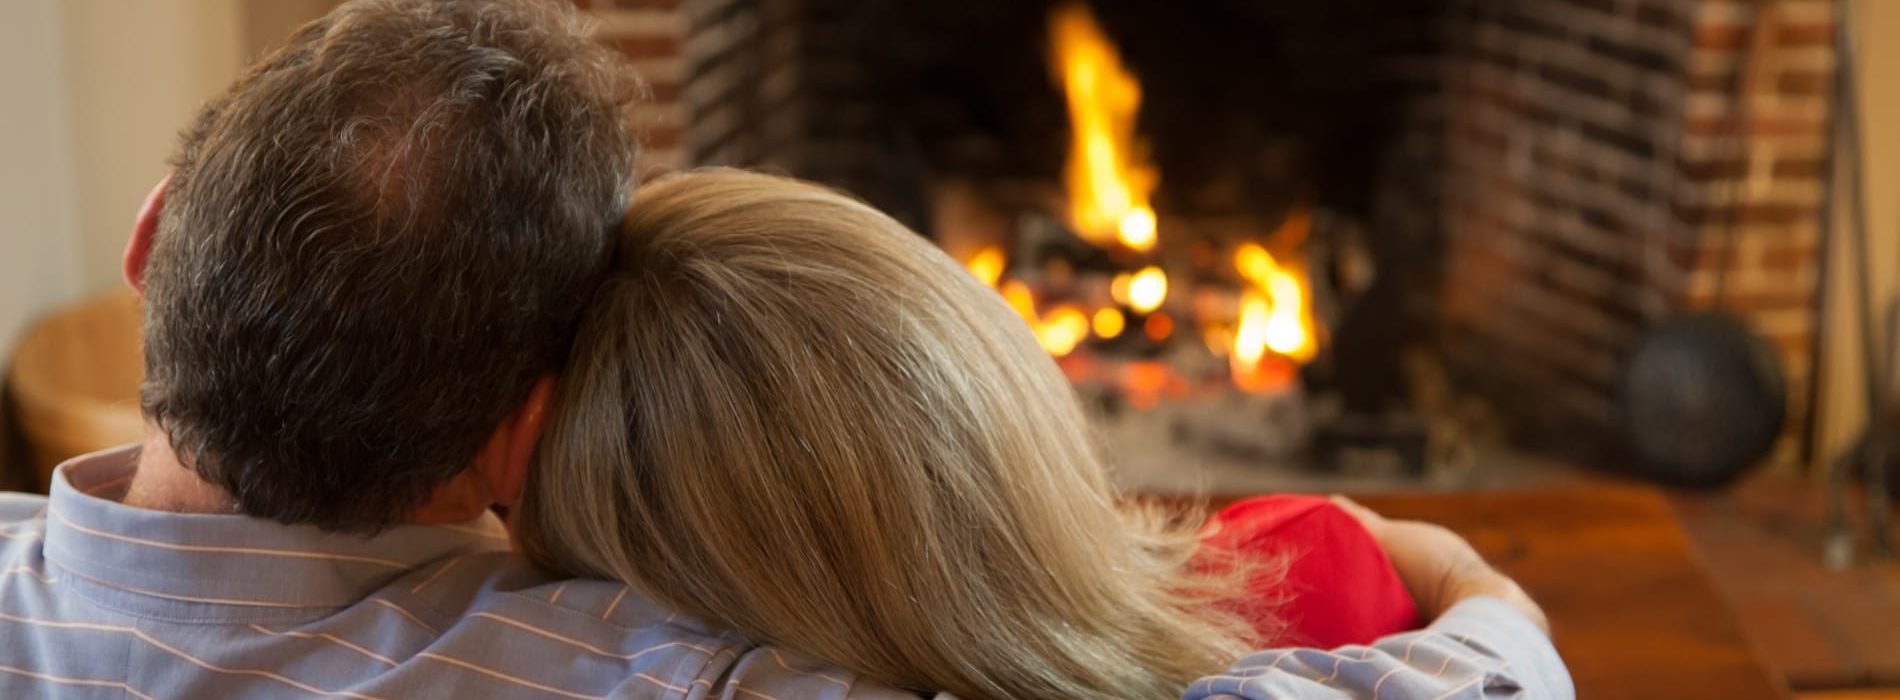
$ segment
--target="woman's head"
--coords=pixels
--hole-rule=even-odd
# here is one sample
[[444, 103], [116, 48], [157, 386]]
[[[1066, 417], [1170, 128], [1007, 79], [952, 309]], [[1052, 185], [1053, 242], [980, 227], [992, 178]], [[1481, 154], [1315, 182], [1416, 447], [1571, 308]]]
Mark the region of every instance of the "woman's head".
[[1057, 368], [1006, 304], [927, 241], [858, 201], [814, 186], [738, 171], [701, 171], [659, 180], [641, 190], [624, 223], [615, 269], [585, 318], [519, 521], [523, 549], [541, 564], [571, 573], [623, 579], [687, 612], [892, 683], [977, 697], [1173, 694], [1186, 679], [1231, 659], [1230, 638], [1204, 608], [1205, 595], [1179, 574], [1188, 547], [1180, 535], [1133, 523], [1118, 509], [1075, 398]]

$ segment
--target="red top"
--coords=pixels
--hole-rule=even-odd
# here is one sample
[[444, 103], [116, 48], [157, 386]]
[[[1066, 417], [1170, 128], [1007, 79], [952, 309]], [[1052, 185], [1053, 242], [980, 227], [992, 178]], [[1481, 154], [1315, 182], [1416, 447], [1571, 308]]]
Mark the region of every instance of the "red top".
[[1418, 627], [1416, 607], [1382, 548], [1357, 520], [1324, 497], [1296, 495], [1251, 497], [1231, 504], [1211, 517], [1203, 542], [1208, 546], [1231, 550], [1244, 559], [1259, 562], [1283, 561], [1282, 566], [1269, 566], [1248, 584], [1252, 600], [1241, 605], [1242, 612], [1255, 620], [1262, 638], [1276, 645], [1297, 645], [1328, 649], [1349, 644], [1368, 644], [1381, 637]]

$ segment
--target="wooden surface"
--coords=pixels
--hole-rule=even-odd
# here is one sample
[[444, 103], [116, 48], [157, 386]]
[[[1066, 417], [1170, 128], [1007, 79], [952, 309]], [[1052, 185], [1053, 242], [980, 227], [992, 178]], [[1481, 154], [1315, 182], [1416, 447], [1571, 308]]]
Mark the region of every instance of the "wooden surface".
[[1859, 547], [1854, 565], [1842, 570], [1829, 570], [1822, 555], [1827, 536], [1827, 500], [1823, 484], [1811, 476], [1780, 473], [1770, 470], [1751, 475], [1719, 494], [1673, 494], [1670, 499], [1685, 530], [1706, 558], [1715, 580], [1735, 607], [1744, 628], [1761, 647], [1767, 663], [1797, 691], [1881, 689], [1900, 700], [1900, 562], [1876, 560], [1872, 555], [1862, 492], [1853, 488], [1849, 503]]
[[1387, 516], [1437, 522], [1463, 535], [1495, 565], [1520, 582], [1545, 609], [1551, 621], [1557, 645], [1575, 679], [1579, 698], [1718, 698], [1746, 700], [1790, 697], [1782, 681], [1767, 668], [1661, 495], [1639, 487], [1604, 486], [1554, 491], [1367, 495], [1358, 500]]

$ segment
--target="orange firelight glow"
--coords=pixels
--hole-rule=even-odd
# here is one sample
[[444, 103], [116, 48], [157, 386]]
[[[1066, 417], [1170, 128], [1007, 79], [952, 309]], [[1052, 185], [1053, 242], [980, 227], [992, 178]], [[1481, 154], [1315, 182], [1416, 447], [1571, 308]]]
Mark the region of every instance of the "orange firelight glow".
[[1028, 325], [1045, 351], [1056, 357], [1064, 357], [1074, 352], [1089, 336], [1092, 329], [1104, 338], [1121, 333], [1119, 325], [1113, 329], [1113, 334], [1102, 332], [1106, 327], [1099, 311], [1094, 316], [1075, 304], [1059, 304], [1043, 312], [1039, 312], [1033, 291], [1021, 281], [1012, 279], [1002, 283], [999, 289], [1006, 302]]
[[1173, 332], [1174, 326], [1173, 320], [1167, 313], [1155, 313], [1147, 318], [1144, 324], [1144, 331], [1150, 339], [1159, 342], [1167, 340]]
[[1126, 289], [1126, 302], [1131, 308], [1140, 313], [1148, 313], [1160, 308], [1168, 293], [1168, 283], [1166, 275], [1158, 266], [1148, 266], [1136, 272], [1129, 278]]
[[987, 286], [994, 287], [998, 284], [1006, 268], [1006, 258], [1002, 250], [995, 246], [986, 246], [975, 253], [965, 264], [967, 269]]
[[1145, 161], [1145, 146], [1135, 134], [1136, 118], [1141, 100], [1141, 88], [1133, 75], [1123, 66], [1116, 49], [1087, 8], [1078, 2], [1057, 7], [1050, 19], [1053, 66], [1067, 101], [1072, 135], [1068, 162], [1065, 168], [1071, 223], [1082, 237], [1101, 246], [1115, 240], [1134, 251], [1151, 251], [1157, 240], [1157, 219], [1148, 199], [1160, 179], [1157, 170]]
[[1318, 344], [1311, 312], [1307, 281], [1300, 270], [1280, 263], [1263, 247], [1254, 243], [1246, 243], [1237, 248], [1234, 255], [1236, 270], [1250, 285], [1243, 291], [1230, 361], [1235, 382], [1244, 388], [1259, 387], [1262, 365], [1269, 353], [1296, 363], [1310, 362], [1317, 353]]
[[1124, 316], [1118, 309], [1111, 307], [1105, 307], [1096, 311], [1092, 318], [1092, 328], [1097, 336], [1104, 339], [1112, 339], [1119, 336], [1125, 328], [1126, 320]]

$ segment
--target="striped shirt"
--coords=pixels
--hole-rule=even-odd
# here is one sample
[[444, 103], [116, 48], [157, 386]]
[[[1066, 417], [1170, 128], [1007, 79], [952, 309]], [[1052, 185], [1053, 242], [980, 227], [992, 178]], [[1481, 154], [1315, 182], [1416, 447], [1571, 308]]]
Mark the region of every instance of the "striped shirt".
[[[137, 461], [135, 447], [78, 457], [55, 472], [51, 498], [0, 493], [0, 698], [349, 698], [361, 700], [424, 698], [668, 698], [893, 700], [918, 697], [670, 613], [617, 583], [553, 579], [511, 556], [504, 526], [491, 516], [452, 526], [403, 526], [367, 539], [231, 515], [181, 514], [138, 509], [118, 503]], [[1188, 698], [1338, 697], [1340, 692], [1395, 698], [1482, 697], [1528, 689], [1527, 697], [1567, 698], [1568, 680], [1542, 635], [1501, 603], [1457, 608], [1430, 631], [1365, 649], [1273, 651], [1243, 660], [1229, 673], [1196, 684]]]
[[1576, 693], [1568, 671], [1544, 633], [1508, 604], [1493, 598], [1468, 598], [1445, 613], [1426, 630], [1387, 637], [1370, 646], [1344, 647], [1332, 650], [1280, 649], [1263, 651], [1238, 661], [1227, 673], [1205, 678], [1191, 685], [1182, 700], [1244, 700], [1370, 698], [1417, 700], [1478, 700], [1498, 698], [1533, 700], [1574, 700]]

